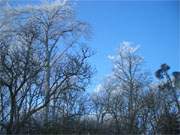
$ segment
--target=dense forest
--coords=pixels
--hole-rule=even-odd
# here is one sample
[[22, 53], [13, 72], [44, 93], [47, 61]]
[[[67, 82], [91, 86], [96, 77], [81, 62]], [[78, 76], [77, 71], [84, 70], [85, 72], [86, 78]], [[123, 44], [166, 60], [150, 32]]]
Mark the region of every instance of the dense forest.
[[96, 73], [95, 67], [91, 66], [89, 62], [90, 57], [96, 55], [91, 47], [85, 43], [91, 36], [91, 25], [78, 19], [72, 3], [68, 1], [43, 2], [35, 5], [17, 6], [8, 4], [0, 0], [0, 96], [0, 134], [74, 134], [90, 135], [99, 134], [105, 135], [152, 134], [180, 134], [180, 106], [179, 102], [180, 90], [180, 72], [176, 71], [170, 73], [170, 65], [164, 63], [160, 64], [158, 69], [152, 73], [146, 70], [143, 57], [138, 54], [138, 47], [132, 43], [126, 42], [122, 42], [117, 52], [114, 56], [109, 56], [112, 62], [113, 67], [112, 71], [97, 88], [94, 92], [87, 92], [87, 87], [91, 85], [91, 81]]

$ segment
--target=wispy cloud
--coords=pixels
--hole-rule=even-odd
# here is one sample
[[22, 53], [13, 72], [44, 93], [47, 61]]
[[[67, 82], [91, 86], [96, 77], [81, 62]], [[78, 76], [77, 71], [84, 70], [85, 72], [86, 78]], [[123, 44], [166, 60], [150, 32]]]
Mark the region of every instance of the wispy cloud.
[[103, 87], [102, 84], [98, 84], [94, 90], [94, 92], [98, 92], [97, 93], [101, 91]]

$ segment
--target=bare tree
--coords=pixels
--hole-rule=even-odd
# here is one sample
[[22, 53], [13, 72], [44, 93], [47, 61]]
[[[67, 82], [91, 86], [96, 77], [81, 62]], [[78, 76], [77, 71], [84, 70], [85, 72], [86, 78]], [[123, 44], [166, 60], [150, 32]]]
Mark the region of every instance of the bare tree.
[[[97, 114], [101, 112], [104, 112], [109, 115], [104, 116], [107, 118], [109, 117], [109, 120], [112, 120], [111, 123], [114, 122], [115, 130], [115, 134], [130, 134], [141, 133], [142, 131], [142, 125], [146, 123], [142, 123], [143, 119], [141, 116], [145, 105], [144, 105], [143, 101], [145, 96], [149, 89], [148, 87], [150, 82], [146, 72], [145, 73], [142, 69], [142, 65], [143, 59], [136, 53], [138, 48], [137, 47], [133, 47], [131, 46], [132, 44], [128, 42], [123, 42], [116, 56], [108, 56], [112, 59], [113, 63], [113, 67], [114, 66], [112, 75], [108, 77], [102, 86], [102, 91], [104, 92], [100, 92], [98, 93], [103, 95], [102, 96], [97, 98], [94, 103], [99, 103], [95, 106], [99, 105], [101, 109], [101, 111], [99, 109]], [[102, 100], [101, 104], [97, 101], [101, 101]]]
[[[65, 54], [73, 45], [77, 43], [77, 41], [82, 35], [87, 33], [88, 27], [89, 26], [85, 23], [80, 21], [75, 18], [74, 12], [69, 1], [63, 2], [56, 1], [52, 3], [46, 2], [38, 6], [26, 7], [22, 9], [19, 9], [19, 12], [25, 12], [28, 16], [29, 14], [29, 20], [33, 21], [38, 28], [39, 32], [41, 33], [39, 37], [38, 36], [41, 45], [44, 50], [44, 61], [45, 83], [46, 99], [48, 102], [50, 95], [50, 93], [52, 85], [55, 82], [52, 82], [52, 72], [53, 68], [57, 61], [61, 60], [62, 58]], [[48, 122], [48, 112], [49, 108], [47, 104], [46, 109], [45, 123]], [[66, 45], [63, 47], [64, 43]], [[60, 51], [57, 50], [62, 50]]]
[[[29, 91], [29, 89], [35, 82], [36, 84], [36, 79], [38, 75], [42, 68], [40, 60], [40, 54], [39, 54], [37, 49], [33, 45], [35, 41], [36, 43], [36, 32], [33, 27], [28, 26], [29, 29], [23, 28], [23, 30], [18, 30], [16, 33], [16, 37], [14, 32], [10, 33], [12, 34], [7, 36], [9, 37], [3, 40], [7, 41], [5, 42], [4, 43], [1, 39], [1, 47], [2, 49], [0, 61], [0, 70], [1, 78], [0, 76], [1, 89], [3, 86], [3, 92], [4, 90], [9, 91], [5, 93], [5, 95], [10, 98], [6, 101], [10, 103], [6, 108], [5, 110], [7, 115], [5, 116], [8, 121], [9, 119], [9, 121], [6, 125], [7, 132], [10, 133], [12, 129], [13, 131], [14, 126], [17, 126], [19, 121], [21, 118], [20, 114], [22, 110], [21, 109], [26, 96]], [[33, 80], [34, 78], [34, 82], [30, 82]], [[6, 123], [1, 123], [4, 124]]]
[[[158, 98], [159, 106], [157, 109], [155, 114], [157, 118], [156, 123], [156, 132], [164, 134], [178, 134], [179, 132], [179, 127], [178, 129], [179, 124], [178, 120], [180, 108], [179, 103], [178, 97], [179, 99], [179, 93], [177, 85], [178, 77], [177, 78], [178, 72], [174, 72], [172, 77], [169, 75], [168, 70], [171, 68], [166, 64], [162, 64], [160, 68], [160, 69], [157, 70], [155, 75], [160, 81], [156, 88], [154, 89], [158, 92], [156, 94]], [[174, 81], [173, 79], [174, 76]]]
[[[1, 29], [2, 37], [1, 35], [0, 71], [1, 105], [1, 124], [7, 131], [7, 133], [18, 133], [19, 131], [35, 113], [45, 108], [45, 125], [48, 121], [49, 105], [58, 98], [60, 98], [59, 95], [65, 91], [83, 90], [89, 82], [92, 73], [91, 68], [87, 63], [87, 59], [91, 56], [91, 54], [88, 48], [81, 48], [77, 50], [77, 54], [70, 49], [73, 45], [78, 44], [78, 39], [87, 32], [87, 25], [75, 18], [73, 11], [69, 2], [63, 3], [57, 1], [50, 3], [42, 3], [39, 5], [20, 7], [7, 7], [2, 9], [1, 23], [2, 25]], [[5, 20], [5, 16], [9, 16], [9, 19]], [[67, 53], [71, 50], [71, 54]], [[4, 92], [8, 90], [8, 94]], [[5, 103], [7, 104], [5, 109]], [[5, 117], [4, 114], [8, 114]]]
[[141, 99], [144, 92], [146, 88], [145, 88], [148, 84], [149, 80], [146, 74], [142, 69], [142, 64], [143, 60], [142, 57], [136, 54], [138, 48], [136, 47], [131, 47], [132, 43], [127, 42], [123, 42], [122, 45], [119, 50], [117, 56], [113, 57], [111, 56], [114, 62], [114, 74], [117, 79], [119, 83], [119, 89], [120, 89], [125, 101], [127, 110], [127, 122], [128, 128], [126, 129], [128, 133], [132, 134], [133, 133], [138, 133], [138, 124], [141, 124], [138, 122], [139, 118], [138, 114], [140, 111], [142, 106]]

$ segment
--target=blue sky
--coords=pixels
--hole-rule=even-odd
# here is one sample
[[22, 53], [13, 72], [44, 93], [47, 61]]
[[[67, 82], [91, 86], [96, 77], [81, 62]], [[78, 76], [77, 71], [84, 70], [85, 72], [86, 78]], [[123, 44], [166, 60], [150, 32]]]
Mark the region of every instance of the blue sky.
[[[100, 83], [101, 83], [106, 76], [111, 73], [112, 65], [111, 61], [106, 57], [109, 55], [114, 55], [119, 46], [122, 41], [129, 41], [140, 45], [139, 54], [143, 56], [145, 60], [145, 65], [148, 70], [152, 73], [159, 68], [160, 64], [165, 63], [169, 64], [171, 67], [171, 71], [178, 70], [180, 71], [180, 19], [180, 2], [177, 0], [112, 0], [76, 0], [75, 10], [78, 18], [89, 23], [91, 25], [93, 34], [91, 40], [87, 43], [95, 50], [96, 54], [90, 59], [91, 64], [96, 68], [97, 72], [92, 80], [92, 83], [88, 90], [91, 91]], [[16, 2], [24, 3], [29, 2], [36, 3], [36, 0], [17, 0]]]
[[180, 41], [179, 43], [180, 35], [180, 27], [179, 21], [180, 17], [178, 9], [180, 5], [178, 1], [126, 1], [106, 1], [97, 1], [93, 0], [85, 1], [79, 0], [76, 7], [77, 14], [79, 18], [88, 22], [92, 26], [93, 36], [89, 44], [96, 51], [96, 55], [91, 58], [91, 63], [96, 67], [97, 71], [93, 80], [92, 84], [91, 89], [95, 88], [96, 85], [102, 82], [104, 78], [107, 74], [111, 73], [112, 64], [107, 57], [110, 53], [111, 55], [115, 54], [117, 49], [122, 41], [130, 41], [136, 44], [140, 44], [139, 54], [143, 56], [145, 60], [145, 64], [146, 68], [153, 72], [159, 68], [160, 64], [165, 63], [170, 64], [172, 71], [176, 70], [180, 70]]

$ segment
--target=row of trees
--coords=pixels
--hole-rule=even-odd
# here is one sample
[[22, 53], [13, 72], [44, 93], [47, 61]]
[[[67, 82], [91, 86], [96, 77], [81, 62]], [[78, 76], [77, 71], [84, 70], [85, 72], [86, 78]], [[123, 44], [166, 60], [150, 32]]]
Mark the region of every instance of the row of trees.
[[166, 64], [162, 64], [156, 73], [156, 77], [160, 80], [158, 82], [154, 82], [149, 74], [143, 68], [143, 58], [137, 54], [138, 47], [132, 47], [130, 42], [123, 42], [120, 47], [116, 56], [110, 56], [114, 66], [112, 72], [97, 89], [89, 95], [85, 90], [91, 79], [94, 72], [93, 68], [88, 63], [88, 59], [93, 53], [84, 43], [89, 36], [89, 25], [77, 19], [74, 12], [72, 3], [68, 1], [56, 1], [52, 2], [45, 2], [38, 5], [18, 7], [14, 5], [10, 6], [1, 2], [0, 17], [0, 134], [57, 134], [139, 134], [178, 134], [180, 121], [179, 115], [180, 111], [179, 100], [179, 87], [180, 73], [175, 71], [171, 77], [168, 73], [170, 67]]
[[[38, 5], [26, 6], [16, 7], [18, 6], [10, 6], [5, 3], [2, 3], [0, 11], [0, 102], [0, 113], [1, 117], [0, 118], [1, 132], [4, 131], [9, 134], [14, 133], [18, 133], [24, 130], [26, 132], [26, 127], [36, 126], [34, 122], [43, 124], [46, 128], [50, 120], [57, 120], [57, 117], [64, 115], [80, 115], [82, 109], [84, 111], [84, 101], [82, 104], [83, 96], [78, 92], [84, 90], [86, 86], [89, 82], [93, 71], [91, 67], [87, 62], [87, 60], [92, 54], [89, 48], [82, 45], [85, 38], [88, 37], [89, 29], [89, 25], [77, 19], [76, 18], [71, 3], [67, 1], [57, 1], [53, 2], [45, 2]], [[40, 121], [42, 117], [43, 121]]]
[[105, 131], [108, 134], [173, 134], [180, 134], [180, 120], [179, 95], [180, 93], [179, 88], [179, 82], [180, 72], [173, 72], [172, 77], [167, 73], [170, 68], [167, 64], [162, 64], [159, 70], [157, 70], [155, 74], [159, 81], [154, 83], [149, 74], [142, 68], [142, 64], [143, 60], [137, 53], [137, 47], [130, 47], [131, 43], [127, 42], [123, 42], [121, 47], [116, 56], [109, 56], [113, 61], [114, 68], [112, 73], [99, 88], [97, 93], [93, 97], [94, 109], [96, 113], [97, 122], [101, 130], [100, 133]]

